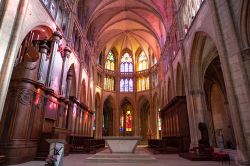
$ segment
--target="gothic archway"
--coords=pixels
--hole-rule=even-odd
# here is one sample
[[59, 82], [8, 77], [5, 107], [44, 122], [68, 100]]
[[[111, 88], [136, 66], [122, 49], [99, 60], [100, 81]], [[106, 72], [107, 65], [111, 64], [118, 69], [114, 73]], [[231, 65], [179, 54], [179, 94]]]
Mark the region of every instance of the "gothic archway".
[[146, 140], [151, 138], [153, 133], [152, 134], [152, 129], [150, 123], [150, 104], [148, 100], [143, 96], [142, 96], [138, 103], [139, 103], [139, 111], [140, 125], [139, 123], [140, 127], [140, 136], [142, 137], [142, 141], [146, 141]]
[[113, 117], [113, 111], [114, 111], [113, 107], [114, 103], [114, 99], [110, 96], [104, 101], [103, 110], [103, 117], [102, 134], [104, 136], [112, 136], [114, 134], [113, 129], [114, 129], [113, 120], [114, 120]]
[[121, 107], [119, 119], [119, 125], [120, 135], [125, 136], [132, 136], [134, 132], [135, 129], [134, 124], [134, 109], [131, 103], [128, 99], [125, 98], [121, 103]]
[[235, 148], [235, 141], [232, 124], [230, 115], [229, 110], [227, 98], [225, 85], [222, 73], [219, 57], [216, 57], [209, 65], [207, 69], [206, 70], [204, 78], [204, 88], [206, 96], [207, 110], [207, 125], [209, 132], [210, 140], [210, 144], [215, 147], [226, 148], [231, 148], [229, 149]]

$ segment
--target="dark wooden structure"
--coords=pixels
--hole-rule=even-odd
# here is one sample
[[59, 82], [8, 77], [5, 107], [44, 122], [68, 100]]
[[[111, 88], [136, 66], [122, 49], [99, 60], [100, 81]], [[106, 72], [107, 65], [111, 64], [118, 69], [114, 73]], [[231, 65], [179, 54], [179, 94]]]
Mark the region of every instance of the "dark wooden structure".
[[95, 139], [91, 137], [77, 136], [70, 136], [69, 142], [70, 148], [70, 153], [95, 153], [100, 149], [104, 148], [105, 146], [105, 140], [103, 139]]
[[189, 126], [187, 109], [186, 102], [186, 97], [184, 96], [177, 96], [169, 102], [166, 106], [162, 108], [160, 114], [162, 121], [162, 139], [160, 140], [149, 140], [149, 147], [150, 147], [162, 153], [172, 153], [187, 152], [189, 149], [190, 141]]
[[[66, 79], [67, 85], [66, 91], [64, 95], [57, 93], [46, 83], [47, 73], [47, 68], [42, 68], [41, 62], [43, 57], [48, 56], [52, 56], [52, 53], [47, 52], [48, 49], [53, 50], [53, 45], [60, 43], [58, 42], [51, 41], [49, 42], [34, 41], [28, 45], [23, 45], [22, 50], [19, 54], [23, 55], [22, 61], [15, 65], [12, 76], [8, 92], [0, 125], [0, 154], [6, 156], [6, 164], [17, 164], [35, 159], [45, 159], [49, 153], [49, 143], [47, 143], [46, 139], [63, 139], [69, 142], [70, 140], [70, 135], [87, 136], [91, 136], [91, 125], [93, 112], [83, 103], [80, 102], [76, 97], [71, 95], [71, 85], [73, 75], [72, 68], [69, 69], [67, 76], [62, 78]], [[66, 144], [64, 153], [68, 156], [70, 148], [68, 144]], [[58, 33], [54, 33], [52, 37], [60, 39], [60, 35]], [[70, 53], [69, 48], [64, 48], [64, 54]], [[44, 58], [44, 64], [48, 64], [50, 62]]]

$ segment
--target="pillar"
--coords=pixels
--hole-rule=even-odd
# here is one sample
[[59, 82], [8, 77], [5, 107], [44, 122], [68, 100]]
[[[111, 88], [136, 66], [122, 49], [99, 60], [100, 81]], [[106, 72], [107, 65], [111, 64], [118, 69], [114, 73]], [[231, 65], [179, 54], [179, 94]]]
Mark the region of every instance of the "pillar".
[[51, 86], [52, 79], [53, 69], [55, 57], [58, 50], [60, 40], [62, 39], [62, 35], [57, 31], [56, 30], [53, 34], [53, 36], [51, 46], [51, 51], [49, 64], [48, 69], [46, 82], [46, 86], [49, 87]]

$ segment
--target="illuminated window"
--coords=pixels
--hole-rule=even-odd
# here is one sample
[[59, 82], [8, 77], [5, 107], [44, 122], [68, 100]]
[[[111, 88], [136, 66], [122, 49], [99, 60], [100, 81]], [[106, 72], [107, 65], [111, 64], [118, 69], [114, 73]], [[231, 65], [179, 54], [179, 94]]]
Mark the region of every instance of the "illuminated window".
[[107, 57], [107, 59], [105, 65], [105, 69], [114, 71], [115, 67], [115, 59], [114, 55], [112, 51], [110, 51]]
[[131, 77], [130, 79], [126, 78], [127, 79], [121, 79], [120, 82], [120, 92], [133, 92], [133, 80]]
[[161, 124], [160, 111], [158, 111], [158, 130], [161, 131]]
[[114, 82], [114, 78], [106, 77], [104, 79], [104, 88], [105, 90], [114, 91], [114, 87], [115, 83]]
[[141, 52], [141, 53], [138, 59], [138, 71], [140, 71], [148, 69], [148, 61], [146, 56], [144, 52]]
[[120, 92], [124, 92], [125, 90], [125, 88], [124, 79], [121, 79], [120, 82]]
[[137, 86], [137, 90], [140, 91], [148, 90], [149, 88], [149, 77], [140, 77], [139, 79], [138, 77]]
[[120, 72], [133, 72], [133, 64], [132, 57], [127, 53], [126, 53], [122, 56], [121, 61], [120, 68]]
[[126, 113], [126, 131], [132, 131], [132, 117], [131, 112], [129, 109]]
[[122, 131], [123, 133], [124, 129], [124, 114], [122, 114], [120, 118], [120, 131]]

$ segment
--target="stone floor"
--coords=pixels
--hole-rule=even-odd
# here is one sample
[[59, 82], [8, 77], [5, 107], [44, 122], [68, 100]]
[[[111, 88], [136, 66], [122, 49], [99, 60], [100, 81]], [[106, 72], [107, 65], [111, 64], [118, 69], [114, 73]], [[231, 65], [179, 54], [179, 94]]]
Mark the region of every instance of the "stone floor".
[[[197, 161], [193, 162], [182, 158], [177, 155], [173, 154], [162, 154], [154, 155], [150, 153], [147, 149], [143, 147], [139, 147], [136, 151], [136, 154], [148, 154], [153, 157], [157, 159], [155, 163], [148, 163], [142, 162], [144, 163], [119, 163], [111, 162], [113, 163], [93, 162], [85, 162], [85, 159], [89, 157], [93, 156], [93, 154], [72, 154], [64, 158], [64, 166], [218, 166], [222, 165], [217, 162], [211, 161], [207, 161], [203, 162]], [[14, 165], [17, 166], [44, 166], [44, 162], [40, 161], [30, 161], [32, 162], [22, 163], [24, 164]], [[100, 154], [109, 154], [108, 149], [106, 149], [101, 152], [98, 153]], [[235, 165], [232, 161], [230, 165], [230, 166], [235, 166]], [[229, 164], [224, 163], [223, 166], [229, 166]]]

